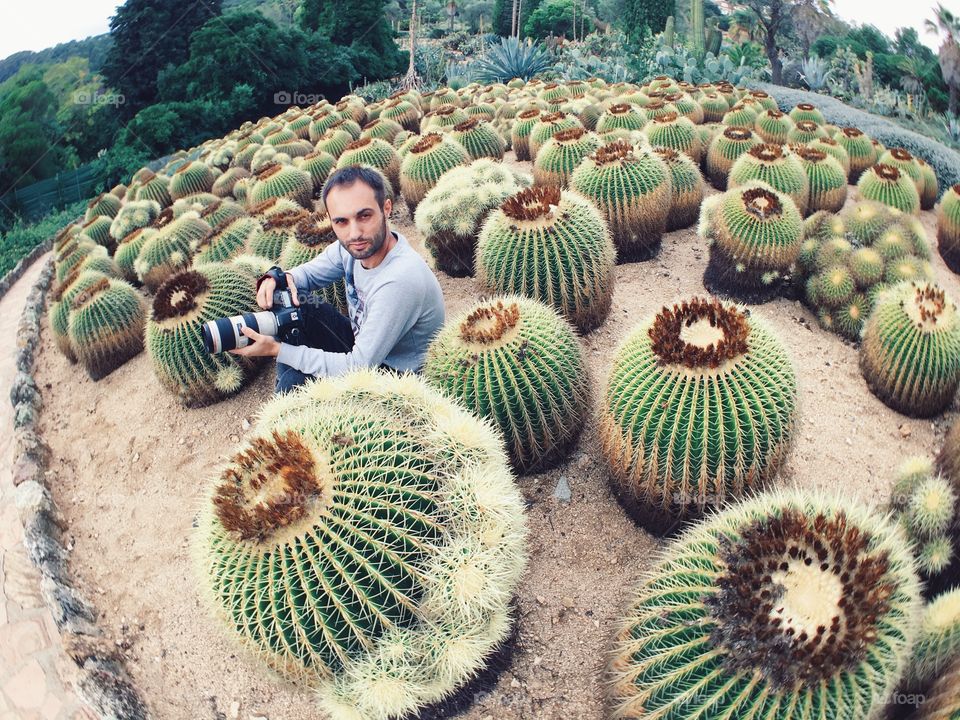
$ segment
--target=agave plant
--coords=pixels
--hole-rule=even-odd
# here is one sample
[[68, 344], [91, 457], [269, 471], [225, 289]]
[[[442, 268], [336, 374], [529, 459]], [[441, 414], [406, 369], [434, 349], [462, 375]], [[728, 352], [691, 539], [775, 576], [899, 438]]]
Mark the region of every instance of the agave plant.
[[515, 77], [527, 80], [552, 67], [552, 58], [549, 52], [544, 46], [528, 41], [522, 42], [515, 38], [501, 38], [499, 44], [492, 45], [488, 50], [486, 56], [477, 60], [473, 67], [473, 81], [486, 84], [506, 81]]
[[833, 72], [828, 60], [815, 56], [811, 56], [801, 62], [800, 76], [806, 84], [809, 89], [813, 91], [818, 91], [824, 88], [832, 76]]

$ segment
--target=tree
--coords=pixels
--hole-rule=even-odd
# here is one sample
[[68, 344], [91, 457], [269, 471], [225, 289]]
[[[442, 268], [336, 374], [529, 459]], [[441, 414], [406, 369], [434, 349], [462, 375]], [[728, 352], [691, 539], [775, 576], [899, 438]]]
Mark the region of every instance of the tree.
[[958, 92], [960, 92], [960, 19], [944, 8], [942, 4], [938, 4], [935, 14], [936, 21], [926, 20], [925, 24], [928, 31], [934, 34], [944, 33], [944, 39], [938, 51], [939, 65], [943, 79], [949, 89], [948, 111], [956, 117], [958, 108]]
[[652, 34], [661, 33], [665, 29], [667, 18], [676, 14], [675, 2], [671, 0], [626, 0], [624, 7], [623, 27], [626, 34], [634, 40], [642, 38], [647, 28]]
[[124, 95], [124, 102], [119, 108], [123, 117], [131, 117], [139, 110], [154, 102], [157, 96], [157, 77], [160, 70], [169, 64], [178, 65], [188, 57], [190, 37], [193, 31], [221, 13], [221, 0], [128, 0], [111, 19], [110, 32], [113, 42], [103, 66], [102, 71], [108, 85]]
[[400, 85], [405, 89], [414, 89], [420, 87], [420, 80], [417, 74], [415, 66], [416, 31], [418, 22], [417, 11], [417, 0], [412, 0], [411, 16], [409, 23], [409, 59], [407, 72]]
[[548, 35], [563, 36], [571, 39], [575, 39], [576, 32], [573, 26], [575, 20], [579, 20], [574, 3], [580, 0], [546, 0], [531, 14], [524, 25], [523, 35], [537, 39], [543, 38]]

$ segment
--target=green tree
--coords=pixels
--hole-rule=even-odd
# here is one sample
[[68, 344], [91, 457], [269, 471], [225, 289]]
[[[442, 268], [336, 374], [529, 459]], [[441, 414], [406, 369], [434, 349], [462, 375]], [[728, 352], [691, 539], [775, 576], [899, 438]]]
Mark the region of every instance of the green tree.
[[641, 39], [647, 30], [655, 34], [663, 31], [665, 27], [667, 18], [676, 14], [675, 2], [671, 0], [626, 0], [624, 4], [623, 28], [628, 37], [634, 40]]
[[789, 32], [794, 29], [797, 22], [809, 22], [812, 13], [821, 16], [828, 16], [830, 12], [829, 6], [832, 0], [741, 0], [733, 4], [735, 14], [737, 9], [747, 9], [756, 19], [756, 24], [762, 39], [764, 50], [771, 67], [771, 81], [775, 84], [782, 84], [782, 61], [780, 55], [781, 49], [789, 38]]
[[[582, 18], [573, 5], [576, 0], [546, 0], [531, 14], [524, 25], [523, 35], [537, 39], [541, 39], [548, 35], [563, 36], [575, 40], [574, 20], [576, 20], [578, 29]], [[588, 33], [592, 30], [592, 23], [585, 28]]]
[[949, 89], [948, 111], [956, 117], [958, 109], [958, 92], [960, 92], [960, 19], [940, 4], [935, 11], [935, 21], [926, 20], [925, 24], [929, 32], [945, 35], [938, 52], [939, 65], [942, 77]]
[[178, 65], [188, 57], [190, 37], [193, 31], [221, 12], [221, 0], [128, 0], [111, 19], [110, 32], [113, 42], [102, 69], [107, 84], [122, 94], [125, 102], [120, 107], [121, 115], [128, 117], [155, 101], [157, 96], [157, 77], [160, 70], [168, 64]]

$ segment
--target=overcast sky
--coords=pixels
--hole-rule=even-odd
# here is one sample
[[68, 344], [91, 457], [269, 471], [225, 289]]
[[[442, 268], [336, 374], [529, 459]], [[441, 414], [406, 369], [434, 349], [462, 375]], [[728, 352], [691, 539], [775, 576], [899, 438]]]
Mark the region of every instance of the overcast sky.
[[[0, 25], [0, 59], [20, 50], [39, 50], [73, 39], [81, 39], [108, 31], [110, 18], [121, 3], [116, 0], [85, 0], [72, 2], [49, 0], [18, 0], [16, 12], [5, 10]], [[861, 23], [867, 22], [875, 25], [891, 38], [896, 28], [904, 26], [916, 26], [922, 41], [935, 50], [938, 46], [938, 39], [923, 30], [923, 19], [931, 17], [935, 0], [920, 0], [916, 2], [897, 0], [834, 0], [835, 12], [845, 20]], [[960, 15], [960, 0], [942, 0], [945, 7]]]

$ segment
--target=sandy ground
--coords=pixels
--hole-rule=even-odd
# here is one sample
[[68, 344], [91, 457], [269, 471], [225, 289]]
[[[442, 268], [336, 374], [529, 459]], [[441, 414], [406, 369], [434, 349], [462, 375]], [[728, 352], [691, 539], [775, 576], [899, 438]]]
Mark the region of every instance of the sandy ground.
[[[319, 717], [308, 694], [267, 673], [256, 661], [237, 651], [228, 634], [210, 621], [200, 605], [188, 555], [188, 537], [204, 484], [244, 434], [258, 407], [271, 396], [273, 376], [271, 369], [237, 397], [208, 408], [186, 411], [154, 379], [149, 358], [144, 353], [96, 384], [58, 353], [45, 331], [37, 378], [45, 395], [41, 429], [53, 452], [51, 485], [68, 522], [73, 574], [100, 611], [100, 625], [124, 652], [128, 666], [156, 718], [268, 717], [295, 720]], [[518, 638], [510, 664], [491, 692], [478, 692], [462, 717], [480, 720], [499, 718], [601, 718], [601, 667], [613, 626], [640, 574], [654, 565], [658, 541], [632, 523], [610, 492], [593, 418], [567, 462], [550, 472], [518, 478], [529, 505], [531, 563], [519, 589]], [[894, 468], [906, 455], [935, 452], [958, 407], [933, 421], [908, 419], [888, 409], [868, 391], [857, 367], [857, 348], [818, 328], [814, 316], [798, 302], [779, 299], [751, 309], [774, 327], [796, 363], [799, 387], [799, 419], [792, 452], [776, 483], [848, 492], [853, 502], [884, 503]], [[702, 277], [708, 258], [707, 246], [691, 228], [666, 235], [660, 256], [648, 262], [618, 266], [612, 311], [604, 325], [581, 341], [593, 380], [593, 408], [602, 392], [612, 351], [629, 330], [664, 304], [686, 295], [703, 292]], [[440, 275], [449, 316], [470, 304], [480, 294], [472, 278], [454, 279]], [[960, 281], [934, 256], [937, 277], [954, 298], [960, 299]], [[395, 212], [394, 225], [420, 248], [420, 239], [404, 207]], [[551, 497], [561, 475], [573, 490], [569, 503]], [[932, 242], [936, 223], [931, 212], [922, 217]]]

